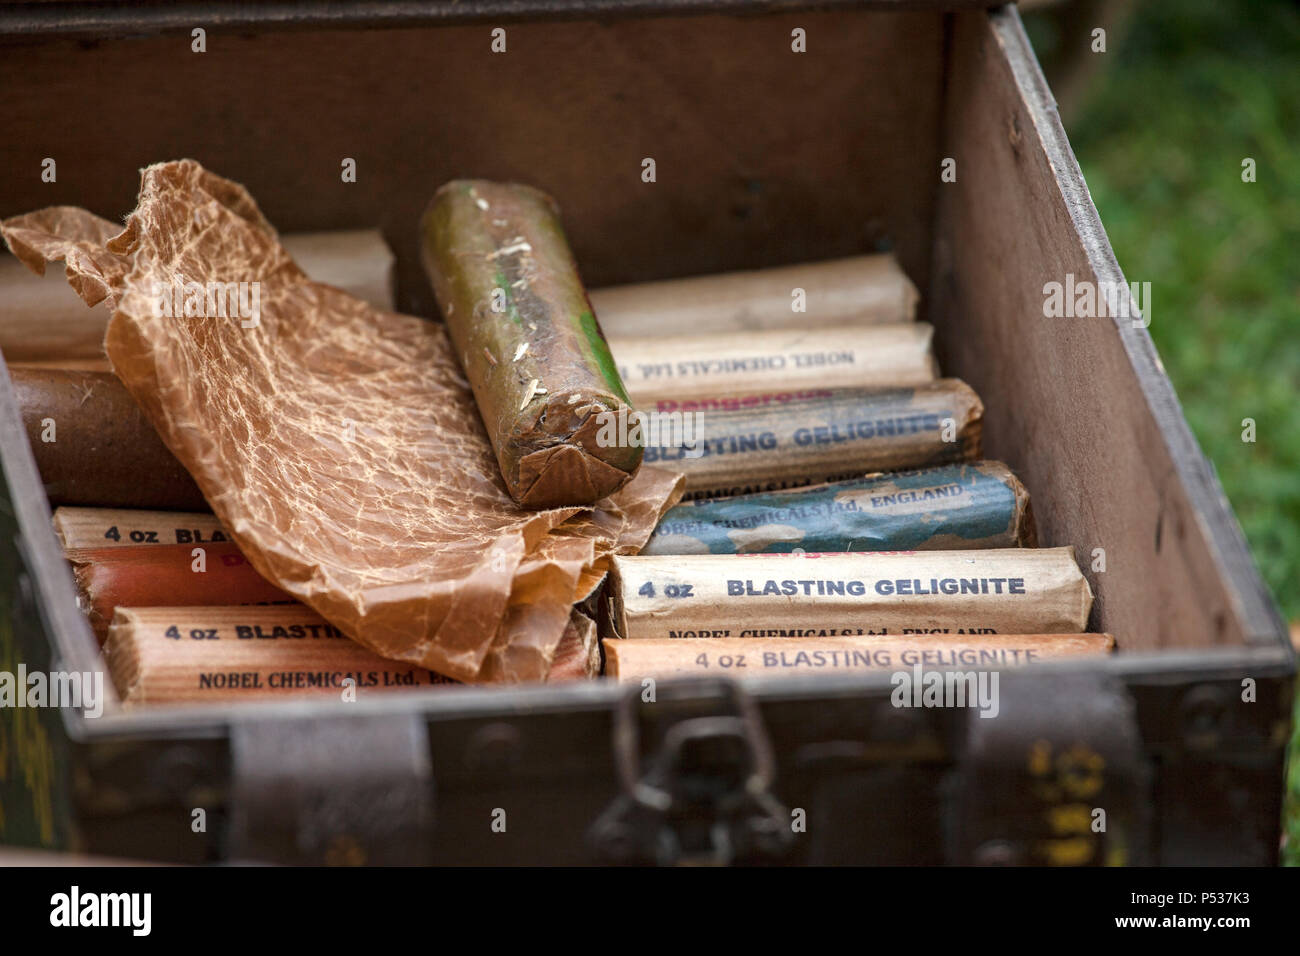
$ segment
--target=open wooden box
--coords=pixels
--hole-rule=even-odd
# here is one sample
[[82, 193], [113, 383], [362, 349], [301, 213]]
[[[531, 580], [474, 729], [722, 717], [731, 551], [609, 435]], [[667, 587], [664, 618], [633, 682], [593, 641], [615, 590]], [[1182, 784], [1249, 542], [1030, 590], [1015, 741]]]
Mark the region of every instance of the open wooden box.
[[[1117, 656], [1003, 674], [1003, 718], [982, 722], [963, 710], [903, 711], [890, 706], [888, 675], [679, 685], [650, 708], [615, 685], [446, 689], [337, 706], [310, 702], [107, 714], [93, 721], [71, 711], [0, 710], [0, 841], [159, 859], [494, 863], [620, 861], [696, 856], [793, 862], [1270, 863], [1276, 858], [1294, 656], [1213, 473], [1191, 436], [1146, 330], [1126, 320], [1043, 318], [1045, 282], [1123, 280], [1015, 10], [954, 2], [832, 3], [790, 13], [786, 3], [678, 0], [665, 4], [521, 1], [380, 7], [213, 4], [207, 23], [163, 4], [125, 11], [75, 4], [1, 9], [0, 216], [63, 203], [119, 218], [133, 207], [139, 166], [188, 155], [247, 186], [282, 232], [380, 225], [398, 255], [400, 302], [407, 312], [436, 314], [416, 256], [416, 218], [437, 185], [458, 175], [529, 181], [553, 193], [589, 285], [776, 265], [893, 247], [920, 290], [945, 373], [966, 379], [986, 401], [985, 455], [1009, 462], [1031, 490], [1042, 545], [1071, 545], [1097, 596], [1090, 628], [1116, 634]], [[6, 375], [0, 376], [0, 449], [7, 491], [0, 508], [0, 667], [95, 669], [98, 647], [80, 613]], [[738, 751], [758, 800], [727, 819], [734, 854], [703, 837], [675, 810], [657, 814], [632, 796], [640, 775], [734, 786]], [[714, 714], [739, 715], [726, 733], [671, 754], [658, 749], [668, 725]], [[1106, 809], [1106, 831], [1069, 824], [1079, 810]], [[57, 157], [58, 182], [41, 183], [42, 158]], [[804, 831], [770, 836], [802, 809]], [[205, 27], [207, 53], [191, 53], [192, 28]], [[358, 182], [341, 183], [340, 163], [355, 158]], [[657, 182], [641, 181], [642, 158], [656, 159]], [[793, 29], [806, 30], [807, 53], [791, 52]], [[943, 159], [956, 159], [957, 182], [941, 182]], [[506, 29], [507, 53], [490, 51], [496, 27]], [[491, 827], [499, 808], [509, 816], [506, 833]]]

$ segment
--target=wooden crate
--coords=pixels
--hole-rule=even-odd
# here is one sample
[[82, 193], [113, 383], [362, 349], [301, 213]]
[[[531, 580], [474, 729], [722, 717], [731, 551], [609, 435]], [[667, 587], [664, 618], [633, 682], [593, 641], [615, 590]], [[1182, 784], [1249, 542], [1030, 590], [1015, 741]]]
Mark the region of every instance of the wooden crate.
[[[436, 312], [415, 251], [417, 215], [439, 183], [461, 174], [532, 182], [554, 194], [590, 285], [783, 264], [892, 247], [923, 293], [922, 317], [936, 324], [941, 363], [984, 397], [986, 456], [1009, 462], [1032, 491], [1042, 545], [1072, 545], [1096, 595], [1091, 628], [1116, 633], [1121, 654], [1003, 675], [1004, 720], [981, 721], [960, 710], [905, 711], [890, 706], [887, 675], [663, 686], [653, 710], [611, 684], [454, 690], [360, 702], [347, 711], [308, 701], [83, 716], [67, 711], [0, 710], [0, 842], [156, 859], [511, 863], [645, 860], [724, 852], [633, 797], [640, 776], [711, 772], [660, 747], [667, 726], [704, 715], [734, 715], [731, 743], [751, 760], [757, 793], [728, 823], [736, 858], [793, 862], [1271, 863], [1277, 858], [1284, 749], [1289, 730], [1294, 655], [1211, 468], [1199, 451], [1145, 329], [1122, 319], [1044, 319], [1045, 282], [1124, 282], [1014, 8], [920, 2], [828, 3], [793, 12], [786, 3], [679, 0], [664, 4], [514, 1], [370, 8], [215, 4], [206, 24], [166, 5], [121, 11], [69, 4], [0, 10], [0, 216], [65, 202], [116, 218], [133, 208], [139, 166], [187, 155], [246, 185], [282, 232], [381, 225], [398, 256], [401, 306], [420, 315]], [[0, 373], [0, 602], [0, 661], [93, 670], [99, 651], [80, 613], [7, 379]], [[1068, 821], [1077, 806], [1107, 810], [1107, 831], [1078, 833]], [[39, 181], [45, 156], [58, 158], [58, 183]], [[207, 29], [207, 53], [191, 53], [190, 29]], [[494, 27], [507, 29], [507, 54], [489, 51]], [[789, 821], [801, 809], [807, 831], [778, 839]], [[340, 183], [343, 158], [357, 160], [357, 183]], [[640, 181], [645, 156], [656, 158], [657, 183]], [[806, 30], [808, 53], [790, 51], [793, 29]], [[940, 181], [943, 159], [956, 159], [957, 182]], [[509, 816], [505, 834], [490, 827], [498, 808]], [[1106, 571], [1091, 571], [1096, 548], [1105, 549]]]

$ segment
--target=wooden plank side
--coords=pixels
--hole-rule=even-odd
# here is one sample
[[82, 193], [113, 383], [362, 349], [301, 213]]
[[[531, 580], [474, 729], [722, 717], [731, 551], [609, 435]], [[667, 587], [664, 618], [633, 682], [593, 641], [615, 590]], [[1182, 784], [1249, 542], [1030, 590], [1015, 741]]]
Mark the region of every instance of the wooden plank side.
[[[790, 9], [791, 0], [389, 0], [381, 5], [365, 0], [336, 0], [327, 4], [269, 0], [253, 4], [232, 0], [209, 0], [205, 2], [172, 2], [118, 7], [95, 2], [42, 2], [36, 6], [6, 1], [0, 4], [0, 34], [17, 37], [51, 35], [102, 39], [107, 37], [173, 31], [188, 34], [195, 24], [203, 24], [209, 31], [374, 28], [440, 24], [482, 23], [497, 26], [522, 20], [623, 19], [722, 13], [752, 14]], [[985, 7], [988, 0], [817, 0], [815, 6], [822, 9], [847, 8], [858, 10], [932, 10]]]
[[[532, 182], [555, 195], [588, 286], [779, 265], [870, 252], [891, 244], [914, 283], [926, 287], [939, 122], [943, 15], [936, 12], [870, 14], [841, 11], [744, 17], [710, 16], [611, 22], [521, 23], [508, 27], [505, 53], [492, 53], [490, 32], [482, 26], [370, 31], [322, 31], [208, 36], [207, 53], [192, 54], [188, 36], [153, 36], [83, 44], [63, 39], [8, 46], [0, 60], [0, 128], [24, 132], [0, 141], [0, 216], [53, 204], [76, 204], [116, 220], [133, 208], [143, 164], [188, 156], [247, 186], [280, 232], [380, 226], [399, 259], [399, 306], [425, 316], [437, 313], [418, 259], [418, 218], [439, 184], [459, 176]], [[44, 157], [57, 160], [57, 182], [40, 182]], [[793, 29], [806, 30], [807, 53], [791, 52]], [[340, 180], [343, 159], [356, 159], [356, 183]], [[655, 183], [641, 179], [646, 158], [655, 159]]]
[[[48, 642], [51, 661], [60, 661], [60, 669], [79, 672], [92, 672], [104, 668], [98, 645], [78, 605], [72, 573], [53, 528], [51, 512], [19, 414], [7, 367], [0, 367], [0, 468], [5, 486], [0, 492], [0, 505], [5, 511], [3, 526], [13, 525], [17, 532], [4, 546], [15, 550], [17, 560], [30, 583], [31, 598]], [[118, 697], [110, 680], [104, 682], [104, 715], [113, 714], [118, 708]], [[74, 737], [82, 732], [83, 719], [68, 712], [64, 716]]]
[[[986, 453], [1010, 463], [1031, 490], [1043, 545], [1071, 544], [1097, 595], [1092, 624], [1115, 634], [1119, 648], [1138, 651], [1240, 644], [1275, 646], [1284, 639], [1281, 624], [1211, 468], [1193, 438], [1146, 330], [1125, 318], [1044, 318], [1046, 282], [1124, 282], [1014, 7], [989, 15], [953, 14], [944, 154], [957, 160], [958, 181], [939, 185], [931, 316], [944, 369], [971, 382], [986, 402]], [[1159, 282], [1156, 276], [1153, 321], [1178, 321], [1159, 312]], [[1097, 548], [1105, 549], [1106, 571], [1091, 571]]]

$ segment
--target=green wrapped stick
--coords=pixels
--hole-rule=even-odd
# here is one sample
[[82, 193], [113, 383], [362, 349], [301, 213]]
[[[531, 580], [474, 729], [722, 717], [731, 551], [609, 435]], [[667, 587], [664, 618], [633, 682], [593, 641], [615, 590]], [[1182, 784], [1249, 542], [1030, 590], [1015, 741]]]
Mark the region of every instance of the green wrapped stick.
[[588, 506], [619, 489], [638, 468], [643, 454], [630, 427], [633, 409], [592, 310], [559, 221], [557, 206], [548, 195], [529, 186], [457, 179], [439, 189], [422, 220], [422, 256], [457, 354], [467, 375], [510, 494], [524, 508]]
[[869, 551], [922, 550], [960, 550], [1034, 546], [1035, 538], [1028, 493], [1008, 467], [1000, 462], [988, 461], [875, 475], [794, 490], [696, 501], [673, 508], [665, 515], [642, 554], [712, 554]]

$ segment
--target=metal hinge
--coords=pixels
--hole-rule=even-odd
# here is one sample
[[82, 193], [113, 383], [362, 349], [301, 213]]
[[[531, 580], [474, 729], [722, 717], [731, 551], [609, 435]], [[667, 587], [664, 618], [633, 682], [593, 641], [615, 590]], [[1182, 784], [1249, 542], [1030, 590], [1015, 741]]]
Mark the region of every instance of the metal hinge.
[[1145, 758], [1131, 695], [1119, 680], [1101, 673], [1054, 673], [1032, 670], [1000, 673], [998, 714], [988, 719], [971, 710], [961, 739], [956, 771], [947, 782], [945, 824], [948, 862], [960, 865], [1140, 865], [1151, 859], [1150, 768]]
[[433, 849], [434, 783], [426, 724], [418, 716], [397, 714], [249, 720], [231, 725], [232, 789], [228, 857], [233, 860], [318, 865], [418, 865], [429, 861]]
[[793, 841], [789, 814], [769, 791], [776, 771], [773, 751], [755, 702], [733, 681], [710, 678], [631, 686], [620, 701], [614, 716], [613, 745], [616, 768], [622, 792], [592, 826], [588, 838], [601, 861], [615, 863], [720, 865], [771, 861], [783, 855]]

